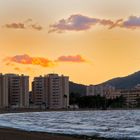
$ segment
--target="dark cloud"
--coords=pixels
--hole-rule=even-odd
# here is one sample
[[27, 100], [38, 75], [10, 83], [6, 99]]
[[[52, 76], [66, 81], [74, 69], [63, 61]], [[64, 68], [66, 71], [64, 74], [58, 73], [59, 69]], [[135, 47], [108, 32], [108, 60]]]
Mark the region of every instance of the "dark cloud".
[[39, 31], [43, 29], [44, 28], [40, 25], [36, 24], [32, 24], [31, 27], [34, 29]]
[[135, 16], [131, 16], [127, 19], [129, 20], [124, 21], [122, 25], [122, 27], [129, 28], [133, 29], [140, 28], [140, 15], [139, 17]]
[[9, 23], [11, 24], [6, 24], [5, 27], [7, 28], [20, 29], [25, 29], [25, 24], [23, 23]]
[[15, 22], [9, 23], [4, 25], [3, 27], [11, 29], [29, 29], [38, 30], [39, 31], [43, 29], [43, 27], [41, 25], [33, 23], [33, 20], [31, 19], [27, 19], [26, 21], [22, 22]]
[[123, 19], [118, 19], [115, 23], [110, 26], [109, 29], [115, 28], [116, 27], [120, 27], [123, 21]]
[[51, 28], [49, 32], [59, 32], [68, 30], [77, 31], [86, 30], [90, 29], [92, 25], [94, 25], [98, 23], [98, 19], [94, 18], [92, 18], [78, 14], [76, 15], [72, 15], [67, 19], [63, 19], [61, 20], [57, 23], [49, 26], [51, 27]]
[[72, 15], [67, 19], [63, 19], [59, 21], [59, 22], [52, 25], [50, 25], [50, 28], [49, 33], [53, 32], [57, 32], [60, 33], [64, 31], [82, 31], [87, 30], [93, 27], [94, 25], [99, 24], [104, 26], [108, 26], [109, 28], [113, 28], [117, 26], [119, 25], [117, 24], [121, 21], [119, 20], [118, 20], [115, 22], [111, 20], [105, 19], [93, 18], [86, 16], [81, 15], [79, 14], [75, 14], [77, 15]]
[[62, 19], [57, 22], [57, 23], [50, 25], [50, 28], [49, 33], [54, 32], [61, 33], [65, 31], [84, 31], [90, 29], [94, 26], [98, 24], [98, 25], [107, 26], [108, 26], [108, 29], [111, 29], [116, 27], [125, 28], [135, 29], [140, 27], [140, 17], [134, 16], [130, 16], [127, 20], [121, 19], [119, 19], [115, 21], [108, 19], [92, 18], [93, 17], [84, 16], [80, 14], [74, 14], [76, 15], [71, 15], [70, 17], [66, 19]]

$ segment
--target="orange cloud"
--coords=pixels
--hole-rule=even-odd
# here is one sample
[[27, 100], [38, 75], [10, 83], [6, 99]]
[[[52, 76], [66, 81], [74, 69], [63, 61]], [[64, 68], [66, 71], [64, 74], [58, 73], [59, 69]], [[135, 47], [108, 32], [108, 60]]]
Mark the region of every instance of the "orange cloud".
[[[15, 66], [15, 65], [9, 62], [7, 62], [6, 65], [7, 66]], [[8, 60], [6, 59], [3, 61], [7, 61]]]
[[21, 69], [19, 67], [15, 67], [14, 70], [20, 72], [21, 72]]
[[76, 63], [81, 62], [86, 62], [86, 60], [81, 56], [79, 55], [75, 55], [77, 56], [61, 56], [56, 60], [59, 62], [78, 62]]
[[28, 64], [35, 65], [39, 65], [43, 67], [49, 67], [54, 66], [54, 62], [51, 61], [45, 58], [41, 57], [32, 57], [28, 55], [24, 54], [25, 55], [17, 55], [12, 57], [8, 57], [4, 60], [6, 61], [13, 62], [21, 64]]
[[22, 71], [21, 70], [17, 65], [16, 67], [16, 63], [26, 65], [36, 65], [44, 67], [50, 67], [55, 66], [59, 63], [63, 62], [67, 62], [78, 63], [87, 62], [81, 55], [77, 55], [73, 56], [72, 55], [66, 56], [61, 56], [59, 57], [55, 60], [50, 60], [46, 58], [42, 57], [32, 57], [26, 54], [22, 55], [16, 55], [11, 57], [7, 57], [3, 60], [6, 64], [8, 66], [14, 66], [14, 70], [18, 71]]
[[17, 66], [18, 67], [14, 67], [13, 69], [18, 72], [33, 72], [31, 73], [35, 72], [34, 69], [29, 67], [21, 68]]

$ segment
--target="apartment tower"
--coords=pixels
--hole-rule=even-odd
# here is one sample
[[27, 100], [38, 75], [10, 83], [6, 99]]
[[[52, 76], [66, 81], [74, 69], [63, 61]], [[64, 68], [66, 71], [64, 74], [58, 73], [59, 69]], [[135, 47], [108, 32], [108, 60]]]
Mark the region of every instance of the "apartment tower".
[[0, 74], [0, 108], [3, 108], [8, 107], [8, 80], [7, 76], [6, 76], [2, 74]]
[[43, 103], [47, 107], [51, 109], [55, 109], [66, 108], [69, 106], [69, 77], [64, 76], [60, 76], [57, 74], [51, 74], [47, 75], [43, 76], [45, 77], [39, 76], [41, 77], [35, 77], [33, 82], [32, 85], [33, 97], [33, 101], [35, 105], [43, 105]]
[[8, 74], [4, 75], [8, 78], [8, 94], [9, 100], [8, 98], [9, 106], [12, 107], [27, 108], [29, 107], [29, 77], [24, 75]]

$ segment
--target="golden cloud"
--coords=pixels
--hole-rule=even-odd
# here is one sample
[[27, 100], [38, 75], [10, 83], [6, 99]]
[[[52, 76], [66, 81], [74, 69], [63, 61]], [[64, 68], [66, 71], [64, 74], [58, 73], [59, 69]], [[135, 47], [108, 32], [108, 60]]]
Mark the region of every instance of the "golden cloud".
[[39, 65], [43, 67], [49, 67], [54, 66], [54, 62], [53, 62], [48, 59], [41, 57], [32, 57], [26, 54], [22, 55], [17, 55], [12, 57], [8, 57], [4, 60], [6, 61], [13, 62], [26, 65], [27, 64], [35, 65]]
[[59, 57], [55, 60], [50, 60], [46, 58], [42, 57], [33, 57], [26, 54], [22, 55], [17, 55], [10, 57], [6, 57], [4, 60], [5, 63], [6, 61], [6, 65], [9, 66], [14, 66], [14, 68], [16, 71], [20, 71], [19, 67], [16, 67], [15, 63], [26, 65], [36, 65], [44, 67], [52, 67], [57, 65], [58, 63], [63, 62], [68, 62], [79, 63], [86, 62], [86, 61], [81, 55], [77, 55], [73, 56], [75, 55], [71, 56], [73, 55], [65, 56], [61, 56]]

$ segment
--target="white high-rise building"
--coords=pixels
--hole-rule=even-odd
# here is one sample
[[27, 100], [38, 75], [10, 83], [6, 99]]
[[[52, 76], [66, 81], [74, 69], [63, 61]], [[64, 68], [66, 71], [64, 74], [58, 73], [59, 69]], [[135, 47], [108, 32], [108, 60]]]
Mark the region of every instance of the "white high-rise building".
[[45, 78], [41, 76], [37, 77], [35, 77], [32, 83], [32, 100], [34, 104], [38, 106], [39, 104], [39, 106], [43, 105], [47, 105], [47, 101], [48, 103], [47, 99], [47, 95], [45, 83]]
[[24, 75], [8, 74], [4, 75], [8, 78], [8, 103], [10, 107], [28, 108], [29, 106], [29, 77]]
[[41, 105], [45, 104], [47, 108], [54, 109], [67, 108], [69, 105], [69, 77], [64, 76], [60, 76], [57, 74], [50, 74], [48, 75], [43, 76], [45, 77], [39, 76], [41, 77], [35, 77], [33, 82], [32, 85], [33, 97], [33, 101], [35, 105]]
[[2, 74], [0, 74], [0, 108], [3, 108], [8, 107], [8, 80], [7, 76], [6, 76]]

